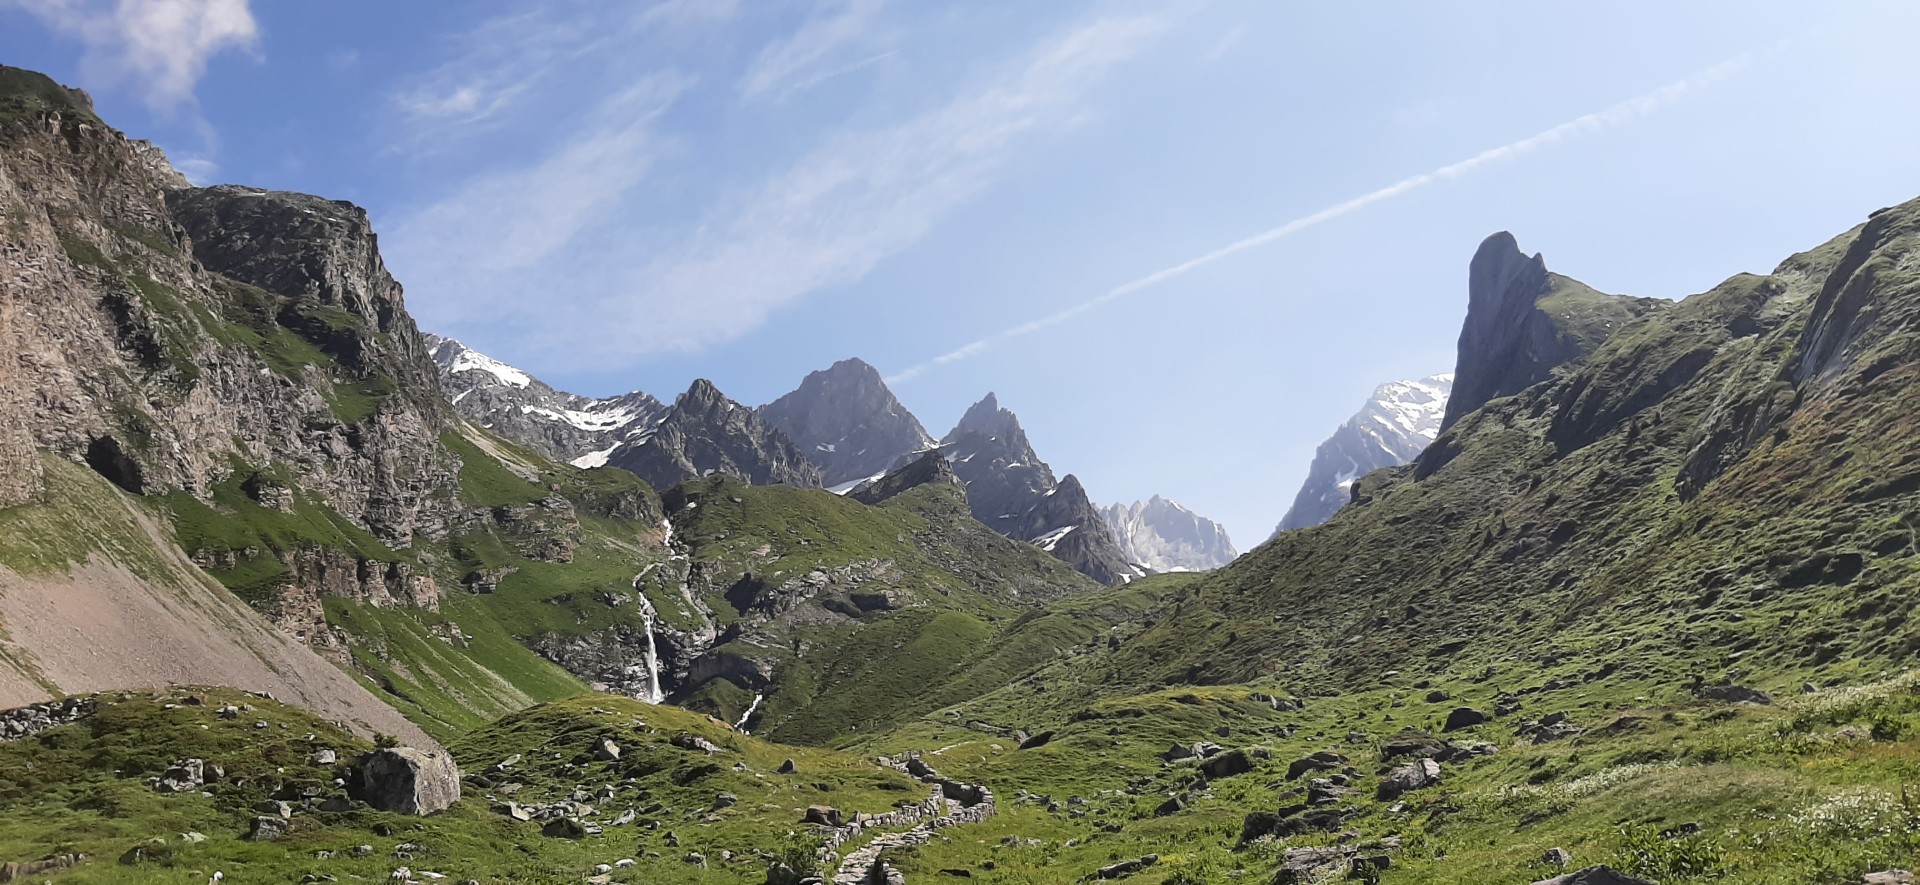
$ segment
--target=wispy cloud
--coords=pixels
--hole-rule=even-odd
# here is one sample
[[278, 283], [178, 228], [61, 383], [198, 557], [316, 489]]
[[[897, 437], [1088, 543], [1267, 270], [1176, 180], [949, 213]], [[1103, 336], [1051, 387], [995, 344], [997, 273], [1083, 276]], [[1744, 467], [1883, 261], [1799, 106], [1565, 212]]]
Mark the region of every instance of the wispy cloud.
[[1191, 259], [1119, 285], [1068, 308], [1004, 329], [886, 377], [888, 384], [906, 383], [932, 369], [968, 359], [1007, 341], [1054, 327], [1110, 302], [1150, 288], [1233, 255], [1269, 243], [1438, 182], [1455, 179], [1576, 136], [1596, 132], [1633, 121], [1695, 91], [1721, 81], [1749, 63], [1751, 55], [1743, 55], [1594, 113], [1586, 114], [1536, 134], [1425, 173], [1418, 174], [1237, 241]]
[[131, 86], [155, 111], [168, 112], [193, 103], [195, 90], [212, 56], [230, 49], [257, 51], [259, 32], [247, 0], [120, 0], [112, 4], [90, 0], [0, 0], [0, 5], [12, 5], [35, 16], [53, 30], [80, 40], [86, 46], [81, 69], [88, 84], [103, 87]]
[[883, 53], [853, 64], [835, 61], [847, 47], [870, 43], [874, 38], [875, 21], [884, 4], [883, 0], [829, 0], [792, 34], [767, 46], [739, 80], [738, 89], [743, 96], [781, 98], [881, 60], [893, 53]]
[[667, 0], [636, 9], [625, 4], [584, 3], [577, 0], [550, 0], [521, 8], [519, 12], [487, 20], [449, 39], [447, 60], [397, 89], [390, 99], [406, 123], [412, 124], [411, 135], [442, 139], [502, 123], [530, 96], [569, 91], [559, 80], [577, 71], [572, 63], [588, 59], [619, 60], [630, 54], [631, 42], [652, 29], [728, 21], [737, 10], [735, 0]]
[[481, 175], [443, 202], [401, 221], [389, 252], [420, 312], [453, 332], [510, 326], [523, 347], [556, 368], [614, 368], [651, 354], [692, 351], [740, 336], [762, 325], [771, 311], [816, 291], [861, 278], [885, 258], [921, 240], [953, 209], [981, 192], [1022, 148], [1087, 116], [1086, 98], [1114, 67], [1142, 52], [1167, 25], [1158, 18], [1107, 18], [1079, 23], [958, 85], [943, 99], [892, 124], [856, 131], [829, 131], [810, 149], [710, 201], [711, 209], [689, 222], [655, 229], [651, 203], [677, 186], [672, 179], [641, 188], [673, 137], [660, 116], [686, 83], [674, 80], [643, 113], [590, 113], [587, 120], [631, 120], [614, 127], [597, 122], [530, 168]]

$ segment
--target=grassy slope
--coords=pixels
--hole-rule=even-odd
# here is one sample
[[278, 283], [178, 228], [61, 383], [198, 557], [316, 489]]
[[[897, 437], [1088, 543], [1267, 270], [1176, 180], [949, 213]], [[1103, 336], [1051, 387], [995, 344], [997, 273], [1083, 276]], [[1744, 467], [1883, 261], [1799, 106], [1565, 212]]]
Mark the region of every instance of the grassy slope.
[[[230, 690], [178, 688], [165, 694], [105, 694], [96, 717], [0, 746], [0, 858], [25, 859], [79, 850], [93, 858], [78, 869], [48, 876], [64, 883], [203, 881], [216, 869], [232, 881], [293, 882], [306, 875], [382, 881], [399, 865], [487, 882], [578, 883], [596, 864], [632, 857], [638, 865], [615, 874], [614, 882], [759, 882], [765, 867], [747, 849], [782, 846], [809, 804], [876, 812], [923, 795], [922, 787], [868, 760], [829, 751], [782, 748], [740, 736], [697, 714], [615, 698], [586, 698], [534, 708], [470, 735], [453, 749], [464, 770], [478, 771], [517, 753], [525, 757], [502, 781], [522, 784], [513, 797], [521, 803], [550, 803], [571, 795], [578, 785], [615, 784], [616, 800], [600, 802], [608, 808], [663, 806], [637, 824], [578, 841], [541, 836], [538, 823], [521, 823], [492, 812], [486, 791], [469, 787], [463, 800], [444, 814], [418, 820], [359, 807], [340, 814], [301, 810], [284, 840], [257, 844], [242, 839], [258, 803], [284, 784], [318, 783], [326, 796], [338, 769], [309, 762], [313, 747], [335, 748], [344, 766], [368, 745], [301, 711]], [[229, 781], [209, 788], [212, 795], [155, 793], [143, 779], [188, 756], [223, 764]], [[153, 838], [162, 839], [161, 858], [134, 865], [115, 863], [124, 852]], [[673, 735], [696, 733], [724, 747], [713, 757], [669, 745]], [[591, 762], [586, 752], [603, 735], [614, 738], [625, 751], [617, 764]], [[215, 711], [226, 703], [252, 707], [236, 720], [222, 720]], [[711, 867], [704, 871], [681, 860], [686, 851], [704, 851]], [[708, 817], [720, 792], [736, 795], [739, 804]], [[352, 858], [350, 849], [365, 843], [375, 849], [367, 858]], [[773, 773], [788, 758], [798, 766], [793, 776]], [[395, 859], [400, 844], [412, 842], [411, 859]], [[188, 843], [178, 833], [204, 833], [205, 842]], [[740, 855], [733, 861], [720, 860], [723, 849]]]

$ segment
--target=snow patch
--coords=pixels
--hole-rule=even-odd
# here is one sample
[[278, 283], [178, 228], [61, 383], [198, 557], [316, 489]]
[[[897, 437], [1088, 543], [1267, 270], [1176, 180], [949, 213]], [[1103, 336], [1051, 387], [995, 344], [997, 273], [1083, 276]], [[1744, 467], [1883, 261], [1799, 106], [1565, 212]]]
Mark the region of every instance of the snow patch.
[[479, 352], [468, 349], [458, 354], [449, 368], [449, 372], [455, 374], [471, 371], [480, 371], [490, 374], [503, 384], [518, 389], [523, 389], [529, 386], [532, 380], [530, 376], [514, 367], [493, 359]]

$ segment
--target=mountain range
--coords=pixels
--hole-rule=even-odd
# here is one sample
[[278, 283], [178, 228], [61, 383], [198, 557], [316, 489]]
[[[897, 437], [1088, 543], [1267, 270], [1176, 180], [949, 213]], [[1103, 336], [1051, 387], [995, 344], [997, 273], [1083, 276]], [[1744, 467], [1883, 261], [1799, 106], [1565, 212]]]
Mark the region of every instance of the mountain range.
[[1453, 386], [1432, 441], [1408, 462], [1358, 475], [1333, 519], [1286, 532], [1208, 572], [1174, 573], [1185, 557], [1229, 557], [1226, 538], [1164, 499], [1097, 512], [1078, 481], [1040, 461], [1016, 418], [990, 394], [935, 443], [856, 365], [838, 363], [773, 409], [748, 409], [700, 380], [671, 404], [573, 399], [520, 371], [419, 333], [364, 210], [339, 200], [239, 186], [192, 187], [155, 148], [112, 129], [84, 94], [29, 71], [0, 66], [0, 510], [0, 877], [71, 883], [163, 880], [733, 882], [990, 881], [1580, 883], [1905, 882], [1917, 830], [1905, 803], [1919, 717], [1920, 587], [1920, 199], [1876, 211], [1826, 243], [1679, 301], [1612, 296], [1550, 271], [1501, 232], [1471, 257]]

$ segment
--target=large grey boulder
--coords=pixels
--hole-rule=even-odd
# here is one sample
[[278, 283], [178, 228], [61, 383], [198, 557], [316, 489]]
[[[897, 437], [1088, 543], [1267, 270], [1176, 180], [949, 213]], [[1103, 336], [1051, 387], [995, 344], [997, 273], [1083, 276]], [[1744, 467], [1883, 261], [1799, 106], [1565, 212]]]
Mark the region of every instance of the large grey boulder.
[[1391, 801], [1409, 792], [1437, 784], [1441, 779], [1442, 773], [1439, 764], [1429, 758], [1421, 758], [1394, 769], [1384, 778], [1377, 791], [1378, 798], [1383, 801]]
[[430, 815], [444, 810], [460, 799], [460, 773], [449, 755], [399, 747], [378, 749], [362, 756], [355, 765], [353, 784], [357, 797], [377, 809], [409, 815]]

